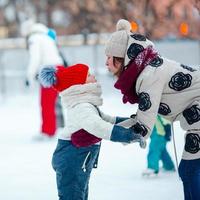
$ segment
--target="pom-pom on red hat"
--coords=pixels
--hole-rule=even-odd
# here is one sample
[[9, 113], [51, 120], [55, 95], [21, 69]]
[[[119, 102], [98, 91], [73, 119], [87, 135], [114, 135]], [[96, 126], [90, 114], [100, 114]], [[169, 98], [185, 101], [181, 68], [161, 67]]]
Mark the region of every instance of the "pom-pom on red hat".
[[45, 87], [53, 87], [59, 92], [70, 87], [71, 86], [79, 84], [84, 84], [86, 81], [89, 69], [90, 68], [86, 65], [84, 64], [77, 64], [75, 65], [66, 67], [62, 66], [50, 66], [42, 68], [42, 69], [39, 74], [39, 79], [41, 84]]

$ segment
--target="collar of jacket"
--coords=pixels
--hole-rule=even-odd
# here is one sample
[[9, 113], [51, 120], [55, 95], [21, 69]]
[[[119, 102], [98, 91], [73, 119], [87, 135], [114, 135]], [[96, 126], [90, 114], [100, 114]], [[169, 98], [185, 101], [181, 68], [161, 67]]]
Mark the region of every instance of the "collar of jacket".
[[102, 98], [101, 97], [102, 92], [101, 91], [101, 86], [97, 83], [89, 83], [87, 84], [81, 84], [72, 86], [65, 90], [60, 93], [61, 98], [63, 106], [69, 108], [71, 108], [81, 103], [90, 103], [94, 105], [95, 106], [101, 106], [103, 102]]
[[123, 99], [122, 97], [123, 103], [127, 103], [128, 102], [132, 104], [140, 102], [139, 101], [138, 96], [135, 88], [137, 79], [146, 66], [150, 64], [150, 62], [158, 56], [158, 53], [154, 50], [152, 46], [149, 46], [142, 51], [132, 60], [130, 60], [129, 64], [125, 66], [120, 76], [116, 82], [114, 86], [115, 88], [121, 90], [122, 95], [123, 93]]

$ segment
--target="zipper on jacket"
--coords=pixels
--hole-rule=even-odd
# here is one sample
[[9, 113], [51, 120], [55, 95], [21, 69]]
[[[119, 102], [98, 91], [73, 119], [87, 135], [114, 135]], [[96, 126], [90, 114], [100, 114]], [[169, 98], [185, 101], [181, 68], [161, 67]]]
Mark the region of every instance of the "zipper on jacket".
[[85, 159], [81, 168], [82, 168], [83, 172], [84, 172], [88, 171], [86, 169], [86, 164], [89, 157], [91, 153], [92, 152], [88, 152], [88, 153], [85, 158]]

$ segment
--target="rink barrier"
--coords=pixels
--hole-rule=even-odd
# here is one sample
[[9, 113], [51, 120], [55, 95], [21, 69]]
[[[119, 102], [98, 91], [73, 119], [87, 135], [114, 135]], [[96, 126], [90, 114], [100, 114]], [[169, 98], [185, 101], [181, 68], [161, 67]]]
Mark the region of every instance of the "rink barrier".
[[[103, 33], [101, 34], [91, 34], [85, 35], [81, 34], [64, 36], [59, 36], [57, 41], [59, 46], [65, 47], [66, 46], [71, 46], [90, 45], [94, 45], [105, 44], [106, 40], [109, 38], [110, 34]], [[4, 39], [0, 39], [0, 50], [13, 49], [25, 49], [26, 47], [26, 40], [23, 38], [8, 38]]]
[[[83, 34], [63, 36], [59, 36], [57, 41], [59, 46], [69, 62], [69, 64], [77, 62], [82, 62], [86, 63], [90, 66], [92, 66], [95, 74], [101, 73], [103, 71], [107, 73], [105, 65], [104, 43], [109, 39], [110, 34], [103, 33], [105, 34], [93, 34], [83, 35]], [[10, 89], [10, 83], [16, 81], [13, 87], [18, 87], [23, 84], [25, 77], [25, 72], [28, 61], [28, 53], [26, 49], [26, 40], [23, 38], [8, 38], [6, 39], [0, 39], [0, 96], [4, 96]], [[155, 41], [156, 47], [162, 55], [180, 62], [193, 66], [197, 64], [200, 65], [200, 41], [188, 40], [169, 40]], [[19, 90], [23, 90], [22, 86]]]

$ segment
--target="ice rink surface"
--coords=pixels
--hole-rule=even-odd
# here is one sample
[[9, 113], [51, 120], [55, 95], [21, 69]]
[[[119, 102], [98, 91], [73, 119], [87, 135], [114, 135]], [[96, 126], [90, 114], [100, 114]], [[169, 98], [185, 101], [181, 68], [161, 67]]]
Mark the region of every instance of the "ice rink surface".
[[[34, 141], [32, 137], [38, 133], [40, 123], [37, 90], [27, 90], [20, 93], [13, 95], [9, 93], [6, 97], [0, 99], [0, 156], [1, 160], [0, 165], [0, 199], [5, 200], [57, 200], [57, 194], [55, 178], [55, 174], [51, 166], [51, 158], [57, 142], [56, 137], [53, 141], [39, 142]], [[161, 172], [158, 177], [150, 179], [144, 178], [140, 175], [146, 167], [146, 156], [148, 148], [144, 150], [139, 148], [139, 144], [134, 144], [126, 146], [108, 141], [103, 141], [99, 159], [98, 168], [93, 170], [91, 177], [90, 186], [89, 200], [179, 200], [183, 199], [182, 183], [179, 178], [177, 172], [173, 173], [167, 173]], [[114, 79], [108, 75], [104, 74], [96, 78], [102, 85], [104, 104], [101, 108], [106, 114], [121, 116], [129, 116], [135, 112], [137, 108], [136, 106], [122, 104], [120, 93], [113, 88]], [[179, 126], [179, 124], [175, 123], [175, 137], [178, 160], [180, 162], [183, 145], [184, 132]], [[167, 146], [175, 162], [173, 144], [171, 141]]]

